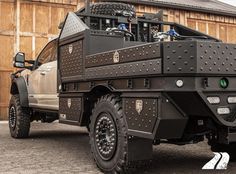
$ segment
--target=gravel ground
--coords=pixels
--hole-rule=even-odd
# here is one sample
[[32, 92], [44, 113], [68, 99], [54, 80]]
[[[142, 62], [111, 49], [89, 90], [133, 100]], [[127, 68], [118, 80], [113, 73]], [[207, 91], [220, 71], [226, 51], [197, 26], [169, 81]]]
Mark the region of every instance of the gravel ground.
[[[33, 123], [31, 129], [30, 138], [22, 140], [17, 140], [10, 137], [7, 123], [0, 123], [0, 173], [16, 174], [14, 173], [31, 174], [41, 173], [46, 174], [68, 174], [72, 173], [81, 174], [96, 174], [100, 173], [95, 164], [90, 153], [89, 138], [86, 130], [78, 127], [64, 125], [57, 123], [47, 124]], [[140, 173], [151, 174], [161, 173], [165, 174], [174, 173], [178, 174], [189, 173], [236, 173], [236, 163], [230, 162], [227, 170], [215, 171], [204, 171], [200, 169], [214, 156], [206, 142], [193, 145], [179, 146], [164, 144], [154, 147], [153, 159], [153, 163], [149, 169], [145, 171], [141, 171]]]

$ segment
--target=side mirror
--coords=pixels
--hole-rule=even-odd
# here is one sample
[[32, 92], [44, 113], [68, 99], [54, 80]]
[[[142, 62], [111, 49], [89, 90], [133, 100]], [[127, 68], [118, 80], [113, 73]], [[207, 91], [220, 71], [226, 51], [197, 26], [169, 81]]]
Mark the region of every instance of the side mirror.
[[21, 52], [19, 52], [15, 55], [14, 59], [13, 64], [14, 67], [19, 68], [25, 68], [25, 53]]

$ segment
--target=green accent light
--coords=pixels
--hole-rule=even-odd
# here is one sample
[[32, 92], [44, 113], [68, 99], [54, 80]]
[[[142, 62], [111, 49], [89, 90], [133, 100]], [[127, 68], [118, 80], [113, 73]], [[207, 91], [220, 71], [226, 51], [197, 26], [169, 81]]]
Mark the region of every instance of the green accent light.
[[224, 89], [225, 89], [229, 86], [229, 82], [227, 78], [222, 78], [220, 81], [220, 87]]

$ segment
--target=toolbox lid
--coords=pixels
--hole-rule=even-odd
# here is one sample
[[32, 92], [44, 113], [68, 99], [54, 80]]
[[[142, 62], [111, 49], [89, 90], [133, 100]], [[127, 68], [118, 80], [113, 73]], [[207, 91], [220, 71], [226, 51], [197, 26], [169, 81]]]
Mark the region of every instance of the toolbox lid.
[[89, 28], [74, 12], [69, 12], [67, 15], [65, 22], [60, 35], [60, 40], [72, 35], [79, 33], [86, 30], [86, 29], [90, 29]]

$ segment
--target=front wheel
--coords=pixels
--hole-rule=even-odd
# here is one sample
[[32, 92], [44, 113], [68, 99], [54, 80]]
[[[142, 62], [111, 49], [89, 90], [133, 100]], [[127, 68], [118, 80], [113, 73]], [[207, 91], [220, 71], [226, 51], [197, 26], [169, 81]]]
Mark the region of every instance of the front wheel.
[[21, 108], [19, 95], [12, 95], [9, 106], [9, 125], [10, 133], [13, 138], [27, 138], [29, 134], [30, 128], [30, 116], [27, 108], [23, 108], [22, 106]]

